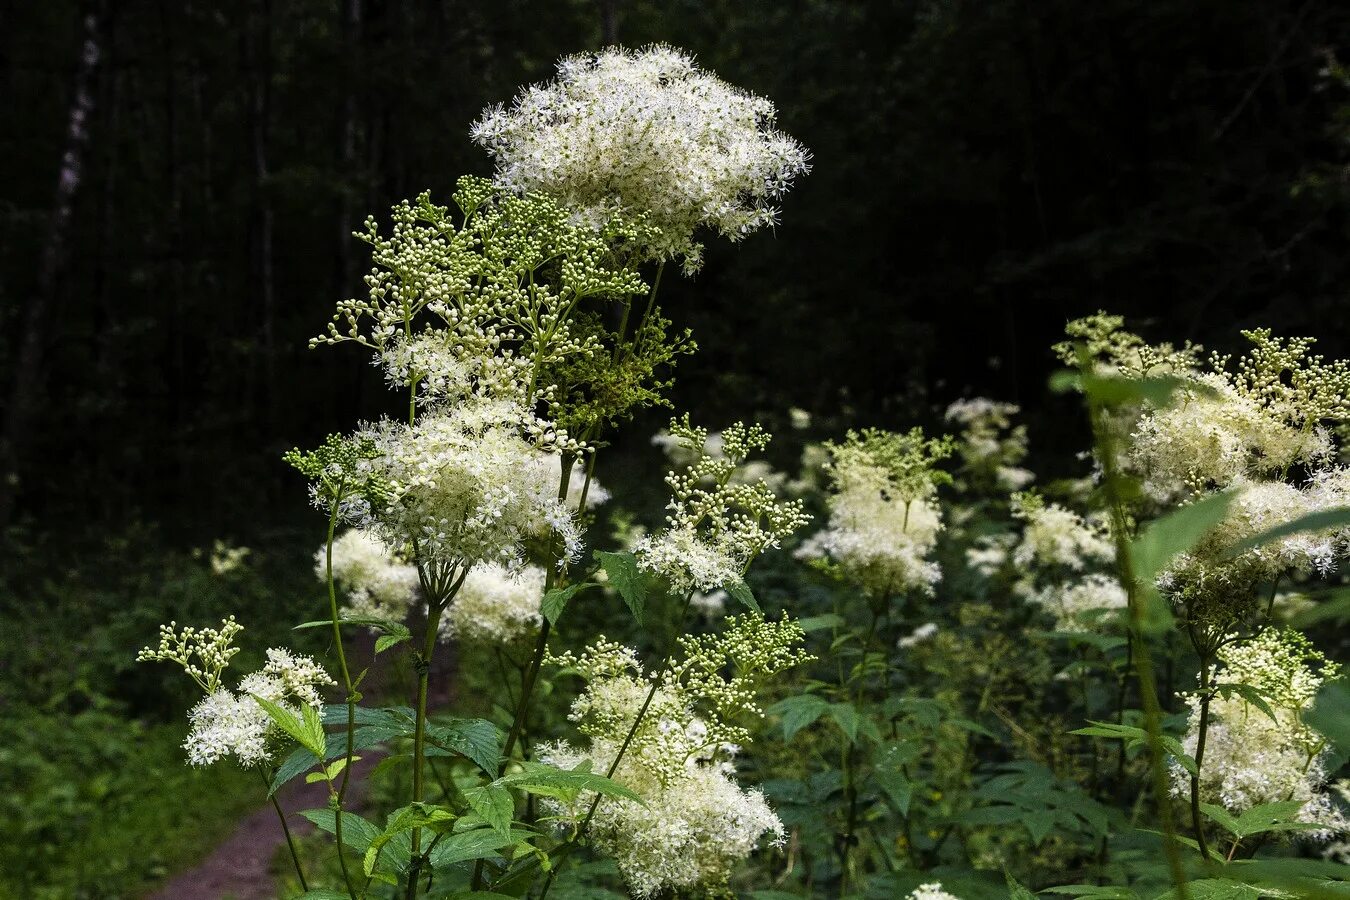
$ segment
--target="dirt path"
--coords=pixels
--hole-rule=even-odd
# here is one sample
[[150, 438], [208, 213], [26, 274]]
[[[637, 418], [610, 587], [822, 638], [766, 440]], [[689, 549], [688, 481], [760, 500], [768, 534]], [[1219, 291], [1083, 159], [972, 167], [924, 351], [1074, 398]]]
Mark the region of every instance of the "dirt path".
[[[216, 848], [198, 865], [175, 876], [145, 900], [277, 900], [276, 880], [272, 867], [286, 839], [274, 808], [268, 803], [239, 822], [233, 834]], [[325, 807], [328, 801], [327, 786], [322, 783], [305, 784], [300, 778], [281, 788], [278, 796], [292, 834], [307, 834], [313, 830], [312, 824], [298, 815], [298, 811]], [[352, 789], [358, 788], [383, 754], [367, 752], [353, 767]], [[361, 798], [353, 795], [352, 800], [359, 804]]]
[[[263, 802], [259, 809], [239, 822], [233, 834], [216, 848], [199, 864], [174, 876], [144, 900], [278, 900], [273, 866], [286, 840], [272, 804]], [[325, 807], [328, 801], [327, 786], [321, 783], [307, 784], [297, 778], [281, 789], [278, 796], [292, 834], [309, 834], [313, 829], [311, 823], [297, 815], [298, 811]], [[442, 649], [432, 670], [432, 689], [428, 704], [432, 712], [448, 707], [452, 698], [457, 657], [454, 645]], [[373, 748], [362, 752], [362, 758], [353, 767], [348, 809], [359, 809], [364, 798], [361, 792], [370, 772], [385, 754]], [[348, 650], [355, 671], [370, 665], [374, 657], [372, 638]], [[397, 696], [385, 672], [365, 680], [365, 687], [370, 696]]]

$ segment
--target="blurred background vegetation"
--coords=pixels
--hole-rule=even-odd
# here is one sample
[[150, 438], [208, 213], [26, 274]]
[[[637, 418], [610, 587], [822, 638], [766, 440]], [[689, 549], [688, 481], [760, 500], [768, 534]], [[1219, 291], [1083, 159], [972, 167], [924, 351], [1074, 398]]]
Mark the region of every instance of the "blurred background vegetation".
[[[675, 0], [236, 0], [0, 0], [0, 95], [6, 99], [0, 178], [0, 650], [0, 794], [25, 830], [0, 862], [13, 891], [108, 897], [134, 890], [213, 841], [240, 801], [210, 776], [179, 765], [177, 714], [187, 700], [130, 662], [161, 620], [207, 621], [234, 611], [260, 648], [321, 607], [308, 562], [319, 533], [281, 453], [383, 412], [390, 399], [360, 353], [306, 350], [338, 300], [359, 292], [367, 258], [350, 231], [425, 188], [444, 202], [457, 175], [490, 169], [466, 133], [481, 108], [549, 75], [558, 56], [606, 45], [666, 41], [694, 52], [705, 67], [778, 103], [781, 126], [813, 150], [815, 170], [786, 200], [781, 228], [736, 246], [712, 241], [703, 273], [662, 287], [669, 315], [692, 329], [703, 351], [681, 363], [674, 401], [714, 428], [744, 416], [781, 430], [791, 406], [843, 424], [895, 426], [927, 422], [952, 399], [978, 393], [1021, 404], [1032, 429], [1034, 465], [1052, 471], [1087, 444], [1075, 400], [1049, 396], [1050, 346], [1067, 319], [1101, 308], [1128, 315], [1151, 338], [1234, 347], [1241, 326], [1317, 336], [1328, 356], [1349, 356], [1350, 215], [1350, 7], [1330, 0], [979, 0]], [[137, 856], [138, 835], [155, 833], [154, 811], [118, 811], [123, 782], [197, 791], [204, 826], [166, 858]], [[644, 445], [660, 414], [631, 428], [612, 482], [628, 476], [658, 490], [658, 457]], [[118, 862], [93, 875], [57, 849], [73, 819]], [[211, 564], [216, 539], [254, 548], [245, 570], [221, 574]]]

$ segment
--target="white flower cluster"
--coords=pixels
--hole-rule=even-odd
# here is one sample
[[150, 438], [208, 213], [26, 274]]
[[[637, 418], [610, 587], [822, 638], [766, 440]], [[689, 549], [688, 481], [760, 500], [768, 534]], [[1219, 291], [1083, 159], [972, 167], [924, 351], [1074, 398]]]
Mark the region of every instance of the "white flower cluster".
[[531, 632], [542, 622], [540, 607], [547, 574], [539, 567], [528, 565], [515, 570], [493, 563], [475, 565], [465, 578], [442, 620], [442, 631], [445, 636], [486, 643], [510, 643]]
[[318, 688], [334, 684], [334, 680], [310, 657], [295, 655], [283, 649], [273, 648], [267, 652], [268, 661], [264, 668], [242, 678], [237, 693], [221, 687], [208, 695], [189, 712], [191, 728], [183, 746], [192, 765], [202, 767], [232, 756], [243, 767], [250, 767], [270, 762], [284, 735], [254, 697], [259, 697], [292, 712], [298, 712], [300, 705], [307, 705], [317, 710], [323, 702]]
[[720, 442], [710, 450], [710, 437], [706, 429], [692, 427], [687, 416], [671, 423], [670, 434], [698, 457], [683, 473], [672, 471], [665, 478], [672, 491], [666, 528], [656, 534], [641, 536], [632, 547], [640, 568], [663, 577], [677, 596], [695, 591], [709, 593], [740, 580], [753, 559], [768, 548], [780, 546], [780, 542], [808, 520], [801, 501], [780, 501], [765, 480], [743, 481], [737, 477], [751, 452], [764, 449], [770, 438], [760, 427], [735, 423], [722, 433]]
[[1104, 613], [1127, 609], [1128, 597], [1118, 578], [1107, 573], [1090, 573], [1079, 580], [1063, 585], [1052, 585], [1036, 590], [1028, 595], [1028, 599], [1044, 608], [1056, 618], [1056, 627], [1063, 631], [1079, 630]]
[[510, 108], [490, 107], [472, 128], [472, 137], [497, 160], [497, 181], [513, 191], [548, 193], [596, 228], [618, 213], [633, 218], [644, 216], [660, 231], [656, 254], [684, 257], [686, 269], [697, 270], [702, 248], [692, 240], [695, 230], [706, 225], [734, 241], [777, 220], [776, 202], [809, 167], [806, 148], [774, 128], [776, 109], [771, 102], [730, 85], [699, 69], [688, 54], [660, 44], [636, 52], [618, 48], [562, 59], [555, 81], [523, 89]]
[[[644, 799], [642, 804], [609, 798], [600, 804], [589, 828], [597, 850], [613, 858], [636, 897], [658, 896], [663, 890], [724, 885], [736, 863], [750, 855], [767, 835], [774, 843], [783, 840], [783, 825], [758, 790], [744, 790], [736, 784], [730, 764], [712, 764], [695, 760], [679, 777], [662, 784], [644, 770], [637, 753], [630, 762], [627, 755], [614, 776]], [[596, 770], [605, 771], [617, 750], [617, 745], [598, 741], [584, 754], [562, 744], [543, 748], [541, 759], [566, 770], [589, 761]], [[680, 729], [680, 722], [664, 720], [670, 730]], [[629, 712], [636, 716], [642, 696]]]
[[[1302, 835], [1322, 842], [1350, 827], [1326, 790], [1325, 738], [1301, 720], [1324, 681], [1337, 676], [1338, 666], [1328, 662], [1298, 632], [1269, 628], [1245, 642], [1226, 646], [1219, 651], [1221, 665], [1214, 678], [1215, 685], [1248, 685], [1262, 696], [1275, 713], [1273, 717], [1237, 693], [1217, 693], [1212, 700], [1200, 781], [1201, 799], [1223, 806], [1235, 815], [1260, 804], [1297, 800], [1303, 804], [1295, 820], [1324, 827]], [[1192, 756], [1198, 748], [1200, 698], [1190, 696], [1191, 713], [1188, 732], [1181, 745]], [[1173, 794], [1186, 795], [1189, 791], [1189, 774], [1177, 764], [1172, 765]]]
[[1012, 552], [1012, 561], [1020, 569], [1052, 567], [1078, 572], [1098, 564], [1111, 561], [1115, 556], [1115, 548], [1104, 523], [1088, 519], [1056, 503], [1047, 503], [1032, 495], [1019, 495], [1013, 498], [1013, 515], [1024, 523], [1021, 540]]
[[1234, 549], [1243, 542], [1267, 530], [1288, 523], [1312, 513], [1350, 506], [1350, 470], [1338, 467], [1317, 471], [1307, 483], [1299, 487], [1279, 480], [1240, 484], [1226, 517], [1187, 553], [1180, 554], [1159, 580], [1159, 586], [1187, 604], [1196, 616], [1220, 622], [1242, 617], [1255, 601], [1258, 588], [1285, 574], [1328, 575], [1350, 546], [1350, 528], [1338, 526], [1295, 533], [1235, 555]]
[[937, 882], [933, 882], [920, 885], [907, 895], [905, 900], [959, 900], [961, 899], [944, 890], [942, 884]]
[[[1012, 514], [1023, 523], [1022, 535], [1011, 545], [1008, 558], [1019, 573], [1013, 590], [1029, 601], [1042, 607], [1056, 619], [1056, 627], [1064, 631], [1077, 631], [1095, 623], [1105, 613], [1126, 608], [1128, 604], [1127, 594], [1115, 575], [1100, 570], [1115, 560], [1115, 548], [1106, 525], [1095, 517], [1085, 517], [1057, 503], [1048, 503], [1035, 494], [1017, 494], [1012, 497]], [[986, 545], [966, 552], [968, 559], [991, 573], [1001, 568], [999, 556], [1005, 544], [991, 539]]]
[[377, 455], [370, 464], [390, 490], [390, 500], [357, 522], [394, 547], [415, 547], [419, 559], [466, 566], [482, 562], [517, 564], [522, 556], [522, 542], [529, 538], [556, 535], [570, 558], [580, 551], [580, 534], [566, 503], [557, 499], [557, 480], [539, 460], [540, 447], [549, 437], [522, 431], [522, 423], [536, 424], [521, 405], [473, 395], [452, 406], [438, 408], [420, 417], [413, 426], [386, 421], [357, 435], [373, 442]]
[[1233, 386], [1223, 372], [1194, 375], [1195, 387], [1183, 390], [1179, 399], [1161, 410], [1150, 411], [1141, 417], [1131, 438], [1129, 451], [1131, 466], [1141, 474], [1146, 492], [1158, 502], [1170, 502], [1209, 488], [1223, 488], [1249, 480], [1280, 475], [1294, 465], [1320, 465], [1331, 458], [1333, 447], [1330, 433], [1318, 424], [1308, 428], [1300, 421], [1291, 421], [1287, 411], [1273, 407]]
[[1029, 450], [1026, 425], [1013, 425], [1013, 419], [1020, 411], [1017, 405], [980, 397], [955, 401], [945, 411], [945, 420], [962, 426], [963, 432], [957, 449], [965, 468], [967, 477], [979, 479], [1002, 491], [1017, 491], [1027, 486], [1034, 478], [1033, 473], [1017, 465], [1024, 460]]
[[[608, 772], [630, 730], [634, 736], [612, 777], [642, 798], [643, 803], [604, 797], [590, 825], [590, 836], [598, 850], [613, 857], [635, 895], [646, 898], [670, 889], [725, 887], [733, 866], [752, 852], [767, 835], [776, 842], [783, 838], [783, 826], [759, 792], [738, 787], [732, 762], [749, 732], [732, 720], [761, 715], [754, 699], [755, 685], [806, 658], [797, 649], [803, 634], [794, 621], [769, 622], [754, 616], [728, 618], [726, 633], [681, 640], [685, 658], [652, 681], [645, 677], [633, 651], [602, 638], [579, 656], [568, 654], [552, 660], [587, 679], [586, 689], [573, 704], [570, 717], [591, 741], [585, 750], [561, 742], [542, 749], [542, 760], [568, 770], [589, 761], [593, 771]], [[556, 809], [563, 818], [581, 820], [595, 797], [584, 793], [570, 805]]]
[[948, 445], [924, 441], [917, 429], [904, 436], [875, 431], [850, 434], [846, 443], [830, 446], [831, 460], [828, 470], [834, 487], [828, 499], [830, 518], [827, 527], [804, 542], [795, 553], [801, 559], [828, 558], [838, 564], [847, 576], [875, 598], [911, 591], [929, 595], [942, 576], [938, 563], [929, 559], [943, 526], [942, 513], [934, 498], [933, 463], [948, 451]]
[[[382, 618], [401, 623], [405, 619], [419, 593], [419, 581], [416, 568], [405, 561], [380, 539], [366, 530], [351, 528], [335, 538], [332, 545], [332, 566], [334, 582], [346, 593], [347, 603], [344, 611], [349, 616]], [[315, 572], [322, 581], [327, 577], [327, 545], [317, 549], [315, 556]]]
[[896, 646], [903, 649], [908, 649], [927, 641], [936, 636], [940, 630], [938, 625], [932, 621], [916, 627], [912, 632], [899, 638]]

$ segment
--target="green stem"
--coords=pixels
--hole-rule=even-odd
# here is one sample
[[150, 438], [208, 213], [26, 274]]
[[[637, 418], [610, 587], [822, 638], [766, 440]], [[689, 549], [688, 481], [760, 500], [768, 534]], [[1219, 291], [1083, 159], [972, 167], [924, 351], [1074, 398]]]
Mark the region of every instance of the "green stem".
[[[269, 798], [278, 816], [292, 861], [302, 889], [307, 892], [308, 886], [294, 842], [283, 811], [275, 794], [273, 792]], [[260, 770], [265, 785], [270, 790], [270, 779]]]
[[[348, 893], [352, 900], [356, 900], [357, 893], [348, 868], [344, 851], [342, 806], [350, 778], [354, 743], [356, 693], [351, 678], [341, 631], [335, 581], [333, 573], [333, 546], [343, 488], [340, 483], [331, 507], [325, 546], [325, 572], [330, 604], [330, 614], [334, 643], [339, 662], [347, 704], [346, 754], [341, 787], [336, 796], [334, 837], [340, 866]], [[321, 767], [325, 761], [319, 760]]]
[[[1150, 752], [1150, 767], [1152, 787], [1164, 836], [1163, 847], [1170, 876], [1175, 886], [1178, 900], [1189, 900], [1188, 881], [1182, 862], [1172, 808], [1169, 800], [1162, 742], [1161, 709], [1157, 694], [1150, 649], [1145, 638], [1143, 598], [1139, 594], [1139, 586], [1134, 576], [1133, 556], [1124, 501], [1120, 488], [1123, 477], [1117, 466], [1114, 440], [1100, 403], [1088, 393], [1089, 416], [1103, 472], [1103, 483], [1108, 501], [1111, 532], [1116, 546], [1118, 574], [1127, 596], [1129, 630], [1133, 640], [1135, 667]], [[1091, 365], [1084, 351], [1081, 368], [1086, 373]]]
[[1199, 656], [1200, 666], [1200, 704], [1196, 752], [1194, 757], [1195, 771], [1190, 774], [1190, 806], [1192, 821], [1200, 854], [1203, 860], [1209, 861], [1209, 850], [1205, 834], [1200, 799], [1200, 775], [1205, 755], [1207, 734], [1210, 717], [1211, 694], [1210, 677], [1211, 655], [1197, 638], [1193, 628], [1187, 628]]

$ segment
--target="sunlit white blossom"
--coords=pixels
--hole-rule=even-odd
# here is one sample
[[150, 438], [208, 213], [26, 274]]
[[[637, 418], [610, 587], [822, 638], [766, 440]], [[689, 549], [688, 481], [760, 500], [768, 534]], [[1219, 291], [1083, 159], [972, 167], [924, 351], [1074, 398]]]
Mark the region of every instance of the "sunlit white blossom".
[[468, 640], [491, 643], [507, 643], [533, 631], [542, 622], [540, 606], [545, 584], [545, 571], [533, 565], [511, 570], [495, 563], [484, 563], [476, 566], [469, 572], [442, 620], [442, 628], [446, 635]]
[[[404, 621], [419, 592], [419, 581], [416, 568], [402, 559], [382, 541], [368, 531], [352, 527], [334, 539], [332, 546], [333, 579], [346, 596], [346, 611], [349, 616], [382, 618], [398, 622]], [[327, 577], [327, 545], [316, 550], [315, 569], [320, 580]]]
[[655, 253], [684, 257], [686, 269], [698, 269], [702, 247], [693, 240], [694, 231], [706, 226], [735, 241], [777, 220], [776, 202], [808, 168], [808, 151], [775, 127], [776, 111], [772, 102], [732, 86], [696, 66], [690, 55], [660, 44], [638, 51], [617, 48], [562, 59], [555, 81], [521, 90], [510, 107], [490, 107], [473, 127], [471, 136], [496, 159], [498, 182], [517, 192], [536, 191], [555, 196], [585, 221], [598, 226], [617, 213], [646, 217], [662, 233]]

